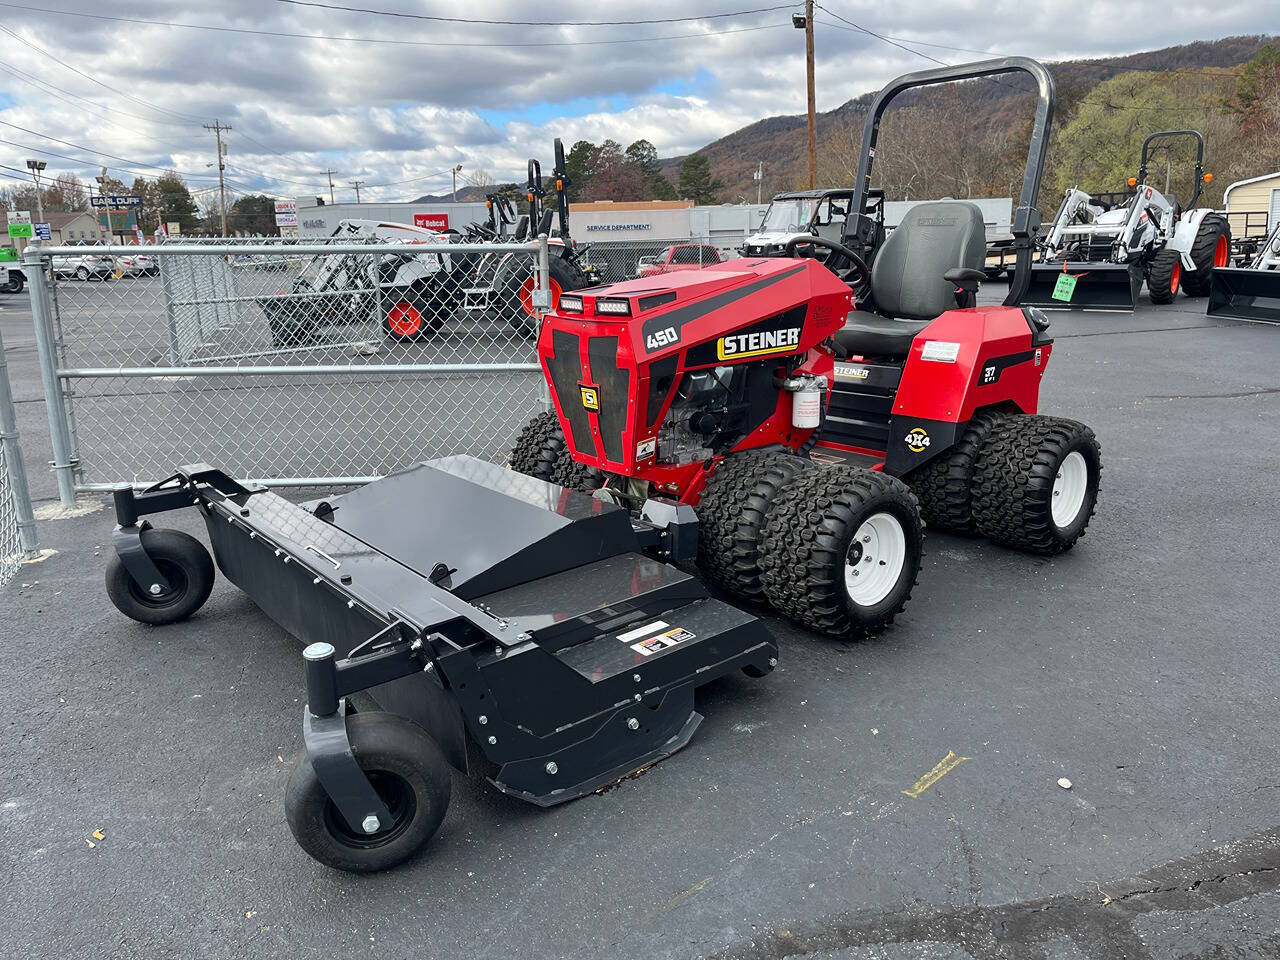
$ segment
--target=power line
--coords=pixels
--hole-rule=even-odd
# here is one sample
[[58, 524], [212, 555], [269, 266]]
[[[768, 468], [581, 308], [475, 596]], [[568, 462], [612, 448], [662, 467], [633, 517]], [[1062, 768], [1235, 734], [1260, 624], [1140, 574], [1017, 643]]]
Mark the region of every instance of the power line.
[[[135, 166], [139, 166], [167, 172], [172, 168], [130, 159], [111, 154], [69, 141], [64, 140], [6, 121], [0, 120], [0, 125], [14, 128], [28, 134], [104, 157]], [[51, 155], [83, 162], [88, 166], [95, 165], [89, 162], [67, 157], [32, 147], [28, 147], [33, 150]], [[188, 173], [174, 170], [184, 175], [197, 179], [213, 179], [204, 175]], [[11, 141], [0, 141], [12, 143], [18, 146], [25, 145]]]
[[243, 35], [252, 35], [292, 39], [307, 39], [340, 42], [438, 48], [533, 48], [614, 45], [690, 39], [705, 39], [726, 35], [790, 27], [787, 23], [770, 24], [748, 27], [733, 28], [717, 31], [648, 37], [595, 40], [496, 43], [488, 42], [432, 41], [342, 36], [263, 30], [114, 16], [96, 13], [60, 10], [0, 1], [0, 6], [24, 11], [105, 21], [195, 29]]
[[621, 26], [678, 23], [729, 18], [792, 9], [795, 4], [788, 4], [712, 14], [705, 14], [682, 17], [604, 21], [538, 21], [465, 18], [382, 10], [320, 2], [316, 0], [275, 0], [275, 2], [291, 5], [398, 18], [438, 22], [485, 25], [574, 27], [575, 26]]
[[[907, 38], [885, 35], [881, 37], [861, 27], [851, 27], [819, 20], [818, 22], [824, 26], [849, 32], [868, 34], [889, 41], [895, 41], [933, 48], [991, 56], [996, 55], [992, 51], [972, 48], [965, 48], [928, 42]], [[837, 15], [816, 3], [819, 8], [832, 15]], [[918, 51], [911, 50], [912, 54]]]
[[820, 9], [858, 31], [871, 36], [895, 47], [943, 66], [951, 66], [951, 64], [932, 56], [906, 46], [886, 36], [871, 30], [830, 10], [820, 4], [814, 4]]
[[[145, 101], [109, 85], [63, 61], [33, 42], [27, 40], [1, 24], [0, 30], [50, 60], [116, 94], [155, 111], [164, 113], [198, 123], [203, 119], [150, 104]], [[4, 3], [0, 5], [20, 9], [37, 10], [41, 8], [29, 7], [25, 8], [21, 5], [10, 3]], [[65, 11], [47, 11], [58, 13], [68, 13]], [[166, 122], [157, 120], [151, 122]]]

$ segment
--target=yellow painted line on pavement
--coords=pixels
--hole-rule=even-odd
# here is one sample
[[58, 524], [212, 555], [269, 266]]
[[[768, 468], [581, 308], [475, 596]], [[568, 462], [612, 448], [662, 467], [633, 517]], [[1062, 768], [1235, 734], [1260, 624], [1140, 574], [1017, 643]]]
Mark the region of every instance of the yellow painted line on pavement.
[[949, 751], [946, 757], [931, 770], [915, 782], [911, 789], [900, 791], [905, 795], [914, 799], [918, 797], [936, 783], [944, 776], [961, 763], [970, 759], [969, 757], [957, 756], [953, 751]]

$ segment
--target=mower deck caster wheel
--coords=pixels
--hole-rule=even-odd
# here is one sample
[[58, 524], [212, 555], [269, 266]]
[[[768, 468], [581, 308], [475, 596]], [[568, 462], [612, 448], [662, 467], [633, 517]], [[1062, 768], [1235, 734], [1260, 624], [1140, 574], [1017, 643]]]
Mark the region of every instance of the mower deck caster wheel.
[[391, 814], [392, 823], [379, 825], [371, 834], [363, 824], [348, 825], [326, 793], [305, 755], [301, 757], [287, 785], [285, 814], [291, 832], [306, 854], [325, 865], [346, 872], [367, 873], [388, 869], [411, 857], [435, 834], [448, 808], [451, 784], [450, 768], [433, 739], [422, 727], [402, 717], [380, 712], [351, 714], [346, 721], [352, 753]]
[[197, 539], [179, 531], [164, 529], [144, 529], [141, 534], [143, 546], [156, 567], [169, 583], [169, 589], [165, 590], [159, 585], [140, 585], [130, 575], [118, 555], [113, 555], [107, 564], [106, 587], [109, 599], [120, 612], [141, 623], [159, 625], [180, 621], [192, 615], [209, 597], [214, 580], [214, 565], [209, 553]]
[[983, 446], [974, 471], [973, 514], [978, 531], [997, 543], [1041, 555], [1056, 555], [1069, 550], [1084, 533], [1096, 507], [1101, 469], [1100, 446], [1091, 428], [1072, 420], [1038, 415], [1009, 416], [992, 431]]
[[842, 638], [858, 638], [889, 625], [906, 604], [915, 585], [923, 557], [923, 527], [916, 499], [903, 481], [874, 471], [844, 465], [809, 471], [788, 484], [775, 503], [766, 523], [762, 581], [766, 596], [775, 609], [813, 631]]

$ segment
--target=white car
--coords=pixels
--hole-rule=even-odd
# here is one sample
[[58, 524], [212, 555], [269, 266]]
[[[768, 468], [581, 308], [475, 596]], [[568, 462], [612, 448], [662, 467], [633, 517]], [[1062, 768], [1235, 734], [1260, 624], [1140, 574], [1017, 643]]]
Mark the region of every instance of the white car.
[[111, 256], [87, 253], [83, 254], [56, 256], [52, 257], [52, 271], [56, 277], [74, 277], [80, 280], [98, 279], [103, 280], [111, 278], [115, 271], [115, 264]]
[[126, 255], [113, 258], [117, 267], [118, 267], [121, 277], [135, 277], [145, 275], [145, 267], [144, 258]]

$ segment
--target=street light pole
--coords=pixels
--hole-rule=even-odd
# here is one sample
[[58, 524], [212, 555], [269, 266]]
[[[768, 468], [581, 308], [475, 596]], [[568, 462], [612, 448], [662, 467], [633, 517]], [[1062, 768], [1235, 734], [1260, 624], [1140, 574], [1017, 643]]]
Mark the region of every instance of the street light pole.
[[232, 129], [231, 125], [221, 125], [220, 120], [216, 119], [214, 125], [203, 124], [204, 129], [215, 131], [219, 180], [221, 224], [221, 234], [224, 239], [227, 235], [227, 227], [224, 178], [224, 150], [221, 139], [221, 133]]
[[31, 171], [35, 185], [37, 213], [38, 222], [44, 222], [44, 215], [42, 199], [42, 190], [40, 180], [40, 173], [46, 169], [47, 163], [44, 161], [28, 159], [26, 162], [27, 168]]
[[459, 163], [451, 169], [453, 181], [452, 192], [452, 197], [453, 203], [457, 204], [457, 188], [456, 186], [457, 174], [463, 167], [463, 165]]
[[798, 29], [804, 29], [806, 33], [806, 67], [807, 89], [808, 135], [809, 189], [816, 189], [816, 135], [814, 61], [813, 14], [814, 4], [813, 0], [805, 0], [805, 14], [792, 14], [792, 25]]

